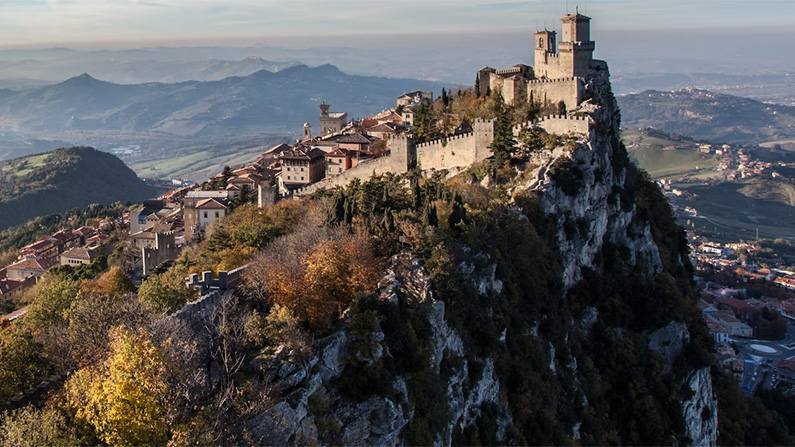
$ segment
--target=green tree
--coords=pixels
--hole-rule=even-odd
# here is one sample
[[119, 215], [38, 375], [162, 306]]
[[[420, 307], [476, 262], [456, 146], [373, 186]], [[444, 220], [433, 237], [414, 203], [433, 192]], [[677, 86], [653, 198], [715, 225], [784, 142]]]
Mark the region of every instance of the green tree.
[[496, 104], [496, 118], [497, 120], [494, 139], [490, 147], [495, 157], [497, 164], [501, 166], [508, 162], [515, 150], [516, 142], [513, 133], [513, 126], [508, 109], [501, 98]]
[[439, 136], [439, 131], [437, 127], [432, 105], [424, 101], [422, 104], [414, 108], [415, 120], [413, 135], [415, 143], [420, 144], [437, 139]]
[[64, 414], [53, 406], [49, 405], [40, 410], [31, 406], [14, 411], [4, 415], [0, 415], [0, 447], [17, 447], [26, 445], [37, 446], [70, 447], [81, 443], [74, 424], [70, 424]]
[[32, 332], [24, 327], [13, 327], [5, 329], [0, 328], [0, 378], [0, 402], [7, 402], [16, 394], [24, 392], [30, 387], [36, 385], [51, 373], [51, 369], [47, 360], [43, 355], [43, 346], [34, 340]]
[[139, 289], [138, 294], [139, 298], [157, 312], [173, 313], [181, 308], [187, 303], [196, 298], [197, 294], [196, 290], [186, 286], [184, 279], [187, 272], [183, 269], [177, 268], [173, 268], [168, 271], [160, 275], [148, 276]]
[[44, 328], [52, 326], [65, 324], [67, 320], [67, 312], [72, 303], [76, 298], [81, 287], [80, 281], [63, 280], [53, 275], [46, 275], [31, 291], [33, 298], [26, 316], [27, 321], [34, 326]]

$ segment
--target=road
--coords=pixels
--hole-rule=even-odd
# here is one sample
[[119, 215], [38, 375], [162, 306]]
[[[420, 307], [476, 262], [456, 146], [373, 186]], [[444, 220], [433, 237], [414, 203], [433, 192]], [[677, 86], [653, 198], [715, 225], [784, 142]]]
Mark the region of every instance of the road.
[[[771, 382], [765, 378], [773, 374], [766, 374], [770, 371], [774, 371], [779, 361], [795, 357], [795, 327], [792, 323], [788, 323], [786, 335], [784, 339], [775, 341], [751, 339], [734, 340], [739, 348], [739, 353], [745, 362], [745, 370], [740, 384], [743, 389], [750, 393], [759, 385], [767, 386], [771, 386]], [[771, 352], [763, 352], [757, 349], [753, 349], [751, 345], [759, 345], [771, 349]]]

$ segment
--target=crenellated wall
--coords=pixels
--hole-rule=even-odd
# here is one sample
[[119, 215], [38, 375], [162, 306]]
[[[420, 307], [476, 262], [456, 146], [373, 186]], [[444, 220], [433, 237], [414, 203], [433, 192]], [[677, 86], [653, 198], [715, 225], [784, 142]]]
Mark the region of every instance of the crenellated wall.
[[471, 133], [444, 138], [416, 145], [417, 160], [421, 170], [432, 169], [440, 170], [466, 166], [484, 160], [492, 155], [490, 146], [494, 138], [496, 120], [490, 120], [476, 119]]
[[527, 99], [543, 104], [548, 103], [556, 104], [562, 100], [566, 105], [567, 110], [572, 110], [578, 106], [582, 101], [585, 90], [585, 79], [576, 77], [567, 77], [565, 78], [534, 80], [528, 82], [526, 89]]
[[[295, 195], [299, 197], [312, 194], [322, 189], [327, 189], [346, 185], [354, 179], [365, 181], [374, 175], [381, 175], [389, 172], [396, 174], [404, 173], [417, 166], [424, 170], [442, 170], [467, 166], [484, 160], [492, 155], [490, 147], [493, 141], [496, 127], [496, 120], [476, 119], [472, 132], [440, 139], [415, 145], [411, 137], [400, 135], [389, 140], [390, 155], [362, 162], [358, 165], [334, 177], [329, 178], [295, 191]], [[591, 119], [587, 117], [550, 116], [514, 127], [513, 132], [516, 137], [523, 127], [531, 126], [541, 128], [550, 133], [565, 134], [573, 132], [587, 135], [590, 131]], [[556, 82], [539, 82], [538, 85], [556, 85]], [[566, 82], [577, 81], [574, 77]]]
[[570, 133], [590, 134], [592, 120], [589, 116], [578, 117], [567, 115], [551, 115], [540, 119], [518, 125], [513, 127], [513, 133], [516, 138], [522, 129], [530, 127], [539, 128], [544, 130], [549, 133], [564, 135]]

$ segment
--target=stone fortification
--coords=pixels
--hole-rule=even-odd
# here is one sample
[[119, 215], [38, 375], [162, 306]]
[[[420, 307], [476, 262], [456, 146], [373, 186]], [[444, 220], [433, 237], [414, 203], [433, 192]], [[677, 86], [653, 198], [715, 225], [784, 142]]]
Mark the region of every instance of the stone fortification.
[[569, 109], [574, 105], [579, 105], [583, 100], [585, 89], [585, 79], [580, 77], [567, 77], [556, 79], [541, 79], [529, 81], [526, 87], [528, 100], [543, 104], [549, 103], [555, 104], [563, 101]]
[[[469, 166], [493, 156], [490, 146], [494, 138], [496, 120], [476, 119], [472, 132], [435, 140], [415, 145], [411, 137], [400, 135], [389, 140], [390, 155], [362, 162], [356, 166], [338, 175], [295, 191], [296, 196], [310, 195], [322, 189], [328, 189], [346, 185], [355, 178], [364, 181], [373, 176], [388, 173], [399, 174], [407, 172], [417, 166], [424, 170], [444, 170]], [[589, 135], [592, 121], [588, 116], [578, 117], [558, 115], [546, 117], [514, 127], [513, 132], [516, 137], [522, 128], [529, 127], [540, 128], [550, 133], [562, 134], [575, 133]]]
[[542, 129], [547, 132], [562, 135], [573, 133], [589, 135], [592, 125], [593, 120], [587, 116], [552, 115], [532, 121], [527, 122], [513, 127], [513, 133], [515, 137], [518, 137], [521, 130], [530, 127], [538, 129]]

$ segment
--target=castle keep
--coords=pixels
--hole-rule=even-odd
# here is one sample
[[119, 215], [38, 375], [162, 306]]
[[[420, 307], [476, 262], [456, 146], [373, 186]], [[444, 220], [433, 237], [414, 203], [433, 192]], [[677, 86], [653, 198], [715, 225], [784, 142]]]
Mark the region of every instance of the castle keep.
[[557, 43], [557, 32], [546, 30], [535, 32], [535, 65], [531, 67], [523, 64], [518, 64], [507, 70], [496, 70], [490, 67], [485, 67], [478, 72], [478, 93], [483, 96], [491, 92], [499, 92], [508, 104], [516, 100], [530, 100], [541, 103], [554, 103], [564, 102], [567, 111], [576, 108], [582, 101], [585, 88], [585, 77], [594, 71], [606, 68], [606, 62], [592, 59], [595, 43], [590, 38], [590, 18], [577, 12], [573, 14], [568, 14], [561, 19], [562, 29], [561, 41]]

